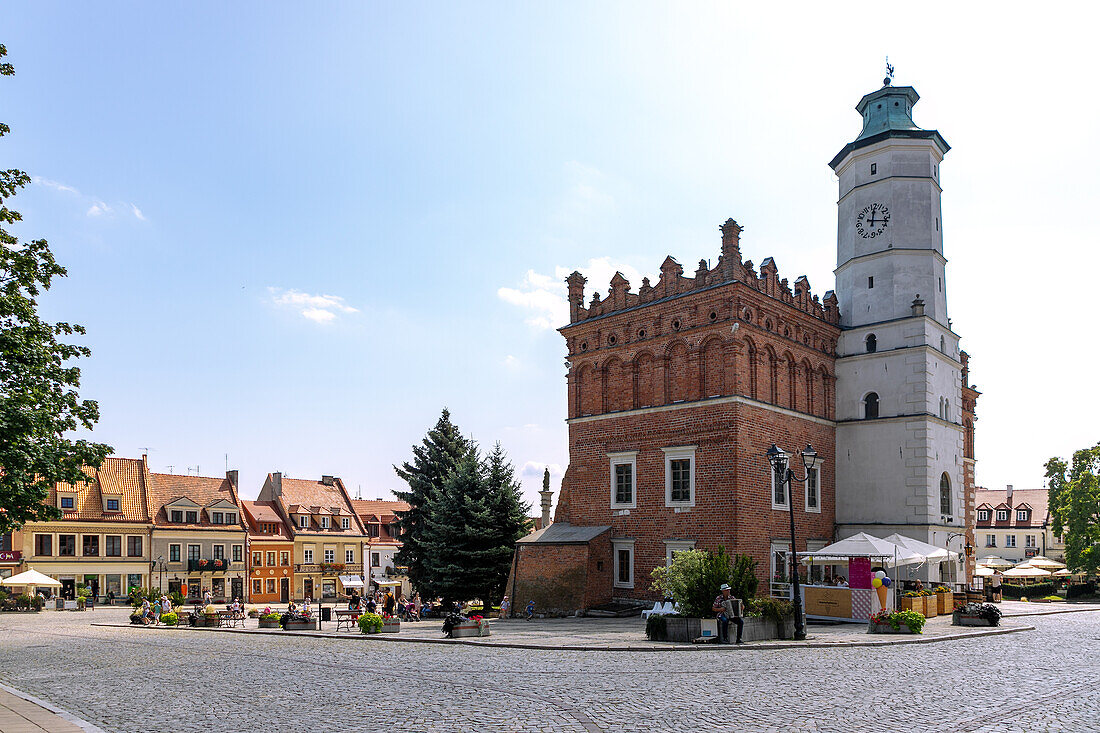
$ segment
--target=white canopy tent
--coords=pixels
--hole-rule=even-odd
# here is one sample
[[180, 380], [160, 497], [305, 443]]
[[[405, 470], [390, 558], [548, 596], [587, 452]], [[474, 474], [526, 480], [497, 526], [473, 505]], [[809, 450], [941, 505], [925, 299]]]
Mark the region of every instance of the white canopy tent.
[[1055, 570], [1065, 568], [1065, 564], [1042, 555], [1037, 555], [1027, 560], [1026, 564], [1031, 567], [1035, 567], [1047, 570]]
[[1021, 565], [1004, 571], [1003, 576], [1010, 578], [1025, 578], [1048, 577], [1050, 573], [1039, 568], [1025, 566]]
[[28, 569], [27, 571], [8, 578], [0, 579], [0, 585], [9, 586], [57, 587], [62, 587], [60, 582], [33, 569]]
[[979, 577], [992, 577], [995, 571], [991, 568], [981, 565], [975, 567], [974, 576]]
[[959, 553], [939, 547], [896, 533], [884, 538], [888, 541], [924, 557], [928, 562], [937, 562], [945, 560], [957, 560]]
[[882, 560], [882, 564], [894, 567], [925, 562], [924, 556], [886, 540], [864, 533], [860, 533], [814, 551], [797, 553], [805, 564], [825, 564], [829, 565], [847, 561], [851, 557], [866, 557]]

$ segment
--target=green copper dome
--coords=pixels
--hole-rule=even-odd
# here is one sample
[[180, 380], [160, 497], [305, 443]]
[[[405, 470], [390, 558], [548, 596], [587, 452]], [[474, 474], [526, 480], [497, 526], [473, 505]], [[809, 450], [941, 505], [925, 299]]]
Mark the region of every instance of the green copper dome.
[[835, 171], [841, 162], [853, 151], [889, 138], [933, 139], [944, 154], [951, 148], [937, 130], [923, 130], [912, 120], [912, 108], [920, 98], [914, 88], [909, 86], [895, 87], [888, 84], [880, 89], [865, 95], [855, 108], [863, 116], [863, 128], [859, 136], [840, 151], [829, 164]]

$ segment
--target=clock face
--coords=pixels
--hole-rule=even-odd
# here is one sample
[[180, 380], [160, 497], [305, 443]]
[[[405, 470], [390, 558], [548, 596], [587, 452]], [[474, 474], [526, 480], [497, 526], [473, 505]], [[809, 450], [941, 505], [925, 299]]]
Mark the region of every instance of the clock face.
[[872, 203], [862, 209], [856, 217], [855, 227], [858, 235], [863, 238], [873, 238], [883, 235], [888, 225], [890, 218], [889, 210], [885, 205], [878, 203]]

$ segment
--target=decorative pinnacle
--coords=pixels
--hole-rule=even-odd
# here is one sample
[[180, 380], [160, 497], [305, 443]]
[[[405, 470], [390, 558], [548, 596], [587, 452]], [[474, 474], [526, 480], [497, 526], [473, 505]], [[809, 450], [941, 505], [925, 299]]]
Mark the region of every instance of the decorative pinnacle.
[[884, 79], [883, 84], [884, 86], [888, 86], [892, 83], [892, 79], [895, 73], [894, 68], [889, 62], [888, 55], [886, 58], [886, 67], [887, 75]]

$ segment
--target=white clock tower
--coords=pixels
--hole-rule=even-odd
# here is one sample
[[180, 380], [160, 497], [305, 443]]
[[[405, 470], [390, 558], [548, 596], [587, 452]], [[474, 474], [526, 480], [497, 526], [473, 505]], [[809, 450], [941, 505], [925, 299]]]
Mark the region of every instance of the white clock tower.
[[[863, 97], [856, 108], [863, 118], [863, 131], [829, 163], [839, 178], [837, 259], [836, 279], [842, 331], [837, 347], [836, 438], [836, 519], [840, 538], [864, 531], [879, 537], [899, 533], [941, 547], [947, 546], [949, 533], [964, 531], [963, 429], [961, 423], [961, 368], [959, 343], [948, 318], [942, 232], [940, 165], [950, 146], [936, 130], [922, 130], [912, 121], [912, 108], [920, 98], [912, 87], [894, 87], [888, 77], [882, 88]], [[919, 570], [924, 578], [940, 579], [940, 566]], [[963, 541], [954, 537], [950, 548], [959, 551]], [[956, 567], [942, 567], [948, 581]]]

